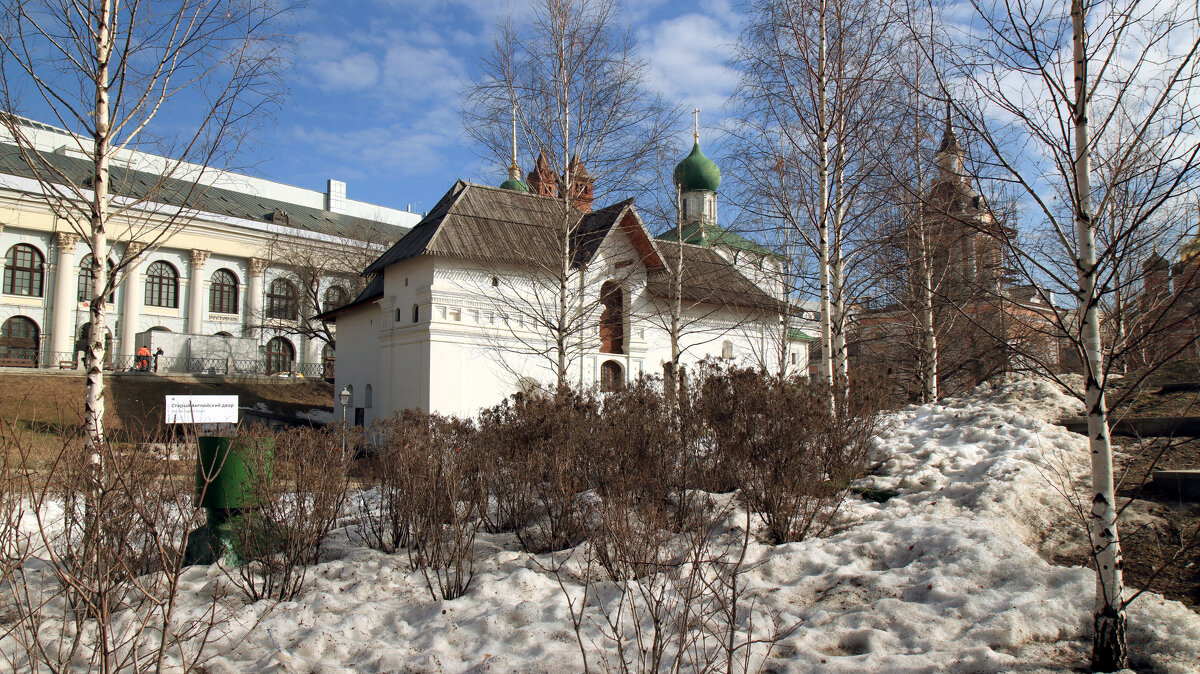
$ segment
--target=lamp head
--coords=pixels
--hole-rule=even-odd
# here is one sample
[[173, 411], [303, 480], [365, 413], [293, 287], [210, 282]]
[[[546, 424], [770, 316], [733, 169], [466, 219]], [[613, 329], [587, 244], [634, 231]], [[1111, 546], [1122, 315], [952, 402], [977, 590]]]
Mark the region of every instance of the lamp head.
[[340, 401], [342, 406], [344, 407], [349, 405], [351, 396], [351, 393], [348, 386], [341, 391], [340, 396]]

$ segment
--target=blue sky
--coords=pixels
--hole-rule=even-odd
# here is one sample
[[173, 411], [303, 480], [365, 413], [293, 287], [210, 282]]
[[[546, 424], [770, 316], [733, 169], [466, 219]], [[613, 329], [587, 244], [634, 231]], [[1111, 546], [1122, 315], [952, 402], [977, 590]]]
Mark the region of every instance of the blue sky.
[[[291, 98], [259, 139], [260, 147], [243, 159], [252, 174], [298, 186], [323, 190], [327, 178], [346, 180], [348, 197], [401, 209], [410, 203], [417, 212], [429, 209], [457, 178], [497, 184], [505, 178], [503, 168], [481, 161], [462, 132], [459, 113], [460, 89], [476, 73], [476, 59], [488, 49], [494, 24], [510, 11], [519, 16], [529, 9], [524, 0], [312, 0], [308, 7], [296, 13], [291, 27], [298, 40], [297, 59], [286, 74]], [[736, 7], [728, 0], [704, 0], [686, 3], [657, 0], [624, 3], [623, 13], [636, 32], [644, 57], [650, 62], [650, 83], [688, 109], [702, 107], [702, 125], [716, 127], [720, 121], [720, 109], [737, 80], [725, 63], [740, 28]], [[679, 132], [680, 159], [691, 149], [691, 117], [684, 115]]]

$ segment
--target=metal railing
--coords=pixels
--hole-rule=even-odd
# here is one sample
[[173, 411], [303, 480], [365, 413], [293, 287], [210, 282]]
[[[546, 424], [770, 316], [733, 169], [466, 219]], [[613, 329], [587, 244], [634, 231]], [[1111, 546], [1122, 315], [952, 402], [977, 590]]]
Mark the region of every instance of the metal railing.
[[[104, 370], [110, 372], [128, 372], [143, 371], [162, 374], [187, 374], [239, 376], [263, 376], [321, 378], [333, 378], [333, 359], [325, 359], [321, 362], [311, 363], [290, 363], [285, 370], [271, 370], [266, 358], [256, 359], [200, 358], [176, 356], [150, 356], [147, 367], [143, 370], [136, 355], [125, 355], [111, 354], [104, 364]], [[85, 359], [81, 352], [57, 352], [45, 350], [10, 348], [0, 354], [0, 367], [83, 371]]]

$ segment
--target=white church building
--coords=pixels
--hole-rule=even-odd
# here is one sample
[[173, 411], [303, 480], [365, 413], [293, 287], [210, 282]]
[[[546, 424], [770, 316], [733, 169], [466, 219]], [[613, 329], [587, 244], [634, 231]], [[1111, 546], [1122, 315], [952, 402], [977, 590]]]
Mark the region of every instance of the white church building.
[[672, 334], [676, 334], [683, 367], [705, 358], [722, 358], [775, 371], [807, 373], [811, 323], [781, 321], [782, 296], [776, 274], [780, 259], [775, 253], [717, 225], [716, 203], [721, 171], [700, 151], [699, 142], [674, 171], [681, 197], [681, 225], [653, 238], [631, 199], [593, 210], [591, 180], [580, 163], [573, 165], [569, 200], [558, 197], [563, 183], [542, 156], [524, 183], [515, 159], [501, 188], [458, 181], [417, 225], [363, 272], [370, 284], [353, 302], [319, 316], [337, 325], [336, 392], [350, 392], [349, 410], [338, 409], [360, 426], [414, 406], [438, 413], [471, 416], [517, 392], [555, 384], [559, 367], [564, 363], [571, 383], [610, 392], [642, 374], [662, 374], [672, 359]]

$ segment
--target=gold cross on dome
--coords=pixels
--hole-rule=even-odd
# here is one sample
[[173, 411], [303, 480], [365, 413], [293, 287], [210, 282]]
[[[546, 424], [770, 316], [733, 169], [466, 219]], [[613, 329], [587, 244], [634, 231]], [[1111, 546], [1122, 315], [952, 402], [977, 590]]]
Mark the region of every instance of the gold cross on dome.
[[694, 137], [697, 142], [699, 137], [698, 128], [698, 120], [699, 114], [701, 111], [700, 107], [693, 110], [694, 122]]

